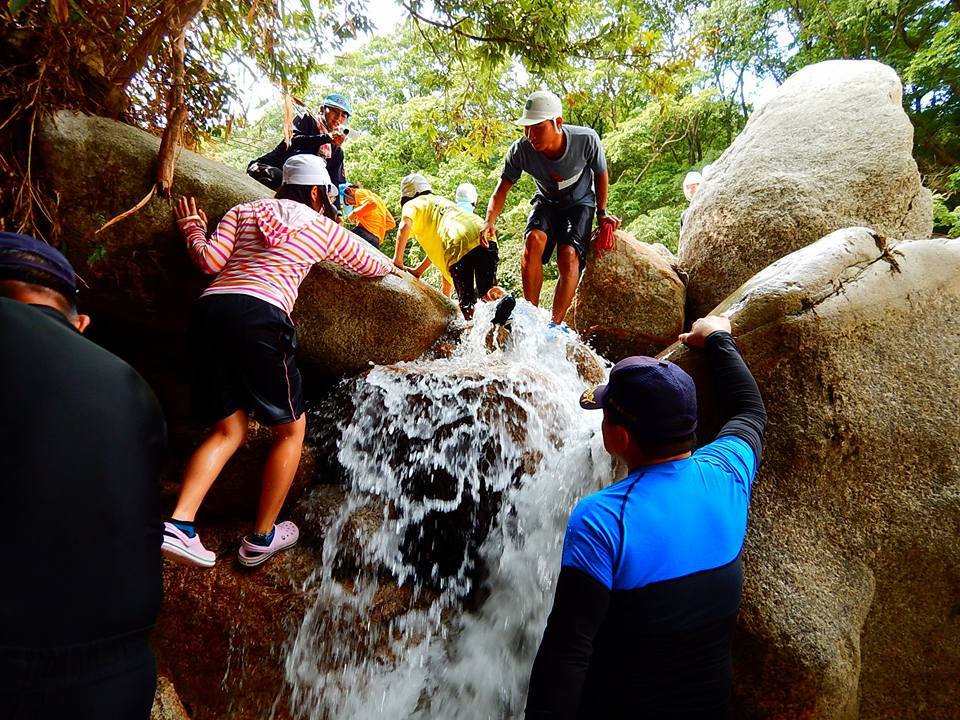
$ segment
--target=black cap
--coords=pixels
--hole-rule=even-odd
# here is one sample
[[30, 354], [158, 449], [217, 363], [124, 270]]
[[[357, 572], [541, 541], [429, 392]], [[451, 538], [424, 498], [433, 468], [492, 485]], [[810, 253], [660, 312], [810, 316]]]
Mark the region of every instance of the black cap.
[[[70, 263], [57, 249], [46, 243], [18, 233], [0, 232], [0, 272], [7, 271], [7, 275], [15, 275], [17, 271], [29, 272], [32, 281], [70, 296], [75, 295], [77, 291], [76, 274]], [[49, 282], [44, 281], [49, 278]]]
[[697, 401], [694, 381], [685, 371], [672, 362], [645, 356], [632, 356], [618, 362], [611, 370], [607, 384], [597, 386], [583, 393], [579, 402], [584, 409], [607, 409], [613, 411], [621, 421], [637, 433], [650, 440], [667, 442], [682, 439], [694, 433], [697, 427]]

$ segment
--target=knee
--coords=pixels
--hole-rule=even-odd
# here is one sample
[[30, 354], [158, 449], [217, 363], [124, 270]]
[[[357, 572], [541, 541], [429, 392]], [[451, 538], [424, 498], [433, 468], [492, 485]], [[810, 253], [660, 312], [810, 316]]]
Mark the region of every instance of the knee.
[[272, 426], [271, 429], [275, 442], [281, 442], [292, 441], [302, 443], [305, 437], [306, 419], [305, 414], [295, 421]]
[[244, 443], [246, 439], [248, 430], [248, 419], [246, 413], [240, 411], [216, 423], [210, 433], [217, 435], [224, 441], [238, 446]]
[[557, 261], [558, 269], [561, 274], [574, 274], [579, 272], [579, 258], [574, 248], [566, 245], [558, 248]]
[[522, 264], [525, 266], [530, 263], [539, 263], [545, 248], [547, 240], [546, 234], [540, 230], [532, 230], [525, 236], [525, 243], [522, 258]]

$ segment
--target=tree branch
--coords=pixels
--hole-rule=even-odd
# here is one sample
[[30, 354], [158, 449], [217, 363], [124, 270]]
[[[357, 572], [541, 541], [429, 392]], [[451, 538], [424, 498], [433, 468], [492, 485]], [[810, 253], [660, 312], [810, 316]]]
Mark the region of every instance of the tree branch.
[[208, 0], [166, 0], [157, 19], [146, 28], [132, 50], [110, 76], [111, 85], [123, 94], [132, 79], [146, 64], [150, 57], [156, 53], [165, 37], [179, 35], [206, 6]]

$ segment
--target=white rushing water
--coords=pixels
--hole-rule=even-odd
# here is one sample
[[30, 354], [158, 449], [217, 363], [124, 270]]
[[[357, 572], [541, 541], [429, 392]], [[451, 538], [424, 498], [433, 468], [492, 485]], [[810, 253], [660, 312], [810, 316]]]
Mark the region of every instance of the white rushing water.
[[[582, 411], [577, 400], [587, 385], [567, 356], [570, 336], [548, 337], [545, 313], [521, 302], [513, 314], [513, 332], [503, 347], [490, 351], [485, 340], [494, 307], [480, 303], [474, 325], [451, 357], [374, 369], [354, 387], [355, 414], [342, 430], [339, 459], [346, 472], [349, 491], [346, 503], [325, 535], [322, 562], [314, 578], [316, 600], [303, 619], [290, 646], [285, 665], [293, 709], [304, 719], [353, 718], [496, 720], [522, 717], [527, 681], [552, 600], [566, 520], [579, 498], [609, 482], [614, 471], [599, 434], [600, 414]], [[476, 507], [485, 507], [485, 499], [500, 497], [487, 537], [473, 554], [465, 553], [451, 566], [446, 551], [463, 545], [470, 528], [430, 524], [430, 519], [461, 506], [461, 494]], [[361, 567], [345, 580], [335, 569], [351, 514], [372, 502], [383, 509], [384, 522], [360, 541]], [[379, 620], [385, 587], [398, 584], [413, 588], [416, 607], [387, 622]], [[410, 543], [445, 532], [434, 547], [436, 561], [421, 588]], [[479, 607], [463, 609], [464, 598], [471, 595], [475, 562], [486, 568]], [[432, 559], [420, 553], [420, 578]]]

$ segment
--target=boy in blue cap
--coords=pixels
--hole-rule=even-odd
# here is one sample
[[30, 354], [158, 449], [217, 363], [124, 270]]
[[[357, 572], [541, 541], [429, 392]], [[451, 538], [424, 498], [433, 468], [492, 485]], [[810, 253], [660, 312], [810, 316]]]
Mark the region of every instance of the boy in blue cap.
[[743, 586], [742, 553], [752, 483], [760, 460], [766, 415], [759, 391], [732, 338], [728, 318], [713, 316], [698, 320], [680, 339], [690, 347], [704, 349], [714, 372], [717, 392], [727, 419], [716, 440], [695, 451], [697, 422], [696, 388], [691, 377], [674, 363], [647, 357], [627, 357], [611, 369], [608, 383], [587, 391], [581, 398], [583, 408], [603, 410], [602, 430], [605, 448], [629, 467], [628, 477], [583, 499], [574, 510], [567, 527], [553, 608], [531, 673], [526, 718], [724, 718], [731, 688], [731, 641]]
[[[276, 191], [282, 183], [282, 169], [287, 159], [298, 154], [315, 154], [325, 159], [328, 171], [334, 186], [346, 182], [343, 149], [333, 136], [346, 125], [351, 114], [351, 105], [346, 97], [337, 93], [331, 93], [324, 98], [319, 119], [305, 110], [294, 121], [294, 131], [289, 146], [284, 139], [270, 152], [252, 161], [248, 166], [247, 172], [251, 177]], [[335, 203], [339, 211], [340, 205], [339, 198]]]

